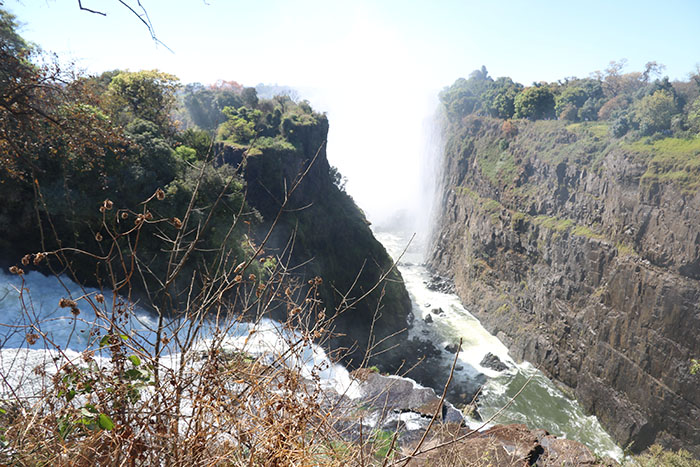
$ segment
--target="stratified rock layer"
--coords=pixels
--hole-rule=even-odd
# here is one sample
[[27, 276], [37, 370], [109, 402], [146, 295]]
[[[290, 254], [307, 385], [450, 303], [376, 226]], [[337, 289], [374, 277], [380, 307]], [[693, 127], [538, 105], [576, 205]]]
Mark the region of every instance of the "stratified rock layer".
[[640, 451], [655, 442], [674, 448], [685, 447], [700, 456], [700, 378], [689, 373], [690, 360], [700, 354], [700, 195], [672, 177], [659, 177], [651, 156], [608, 136], [598, 128], [554, 122], [509, 122], [475, 117], [448, 124], [437, 228], [429, 264], [438, 273], [452, 277], [462, 300], [490, 331], [502, 339], [517, 358], [532, 361], [552, 377], [568, 386], [588, 411], [593, 412], [621, 445]]

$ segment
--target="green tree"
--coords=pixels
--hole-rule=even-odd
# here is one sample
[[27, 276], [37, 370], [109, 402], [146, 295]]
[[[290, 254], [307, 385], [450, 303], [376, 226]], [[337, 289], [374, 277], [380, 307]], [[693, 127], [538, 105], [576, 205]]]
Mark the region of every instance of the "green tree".
[[666, 130], [670, 130], [673, 116], [679, 112], [674, 97], [669, 91], [663, 90], [659, 90], [645, 97], [639, 101], [634, 105], [634, 115], [642, 135], [648, 135]]
[[198, 159], [203, 160], [208, 156], [212, 143], [212, 138], [207, 131], [195, 128], [190, 128], [176, 135], [176, 141], [187, 147], [193, 148], [196, 152]]
[[554, 95], [548, 87], [544, 86], [534, 86], [524, 89], [521, 93], [517, 95], [514, 101], [515, 113], [515, 118], [525, 118], [533, 120], [540, 119], [550, 119], [555, 117], [555, 104]]
[[110, 109], [119, 122], [124, 124], [134, 118], [138, 118], [150, 121], [154, 123], [164, 130], [170, 128], [170, 114], [175, 103], [175, 92], [179, 86], [179, 79], [173, 75], [155, 70], [144, 70], [136, 72], [123, 71], [114, 76], [108, 86], [108, 100]]
[[201, 128], [212, 132], [222, 123], [227, 119], [222, 110], [227, 106], [237, 108], [244, 105], [244, 101], [241, 95], [241, 88], [225, 82], [221, 82], [216, 85], [206, 87], [198, 83], [187, 85], [184, 90], [183, 102], [186, 109], [194, 124]]
[[241, 98], [244, 106], [251, 108], [257, 107], [258, 103], [258, 98], [256, 89], [252, 87], [246, 87], [241, 92]]
[[257, 125], [263, 114], [258, 110], [241, 107], [237, 109], [232, 107], [224, 107], [223, 112], [228, 119], [220, 125], [217, 131], [217, 139], [234, 143], [243, 144], [249, 144], [255, 137], [257, 133]]
[[493, 117], [508, 119], [513, 117], [515, 110], [514, 104], [515, 98], [524, 88], [521, 84], [513, 82], [511, 78], [503, 77], [499, 77], [489, 89], [484, 92], [481, 96], [485, 110]]
[[443, 90], [440, 94], [440, 100], [444, 104], [449, 115], [457, 118], [461, 118], [472, 113], [479, 112], [482, 108], [482, 95], [492, 87], [494, 81], [488, 75], [486, 68], [482, 66], [481, 70], [476, 70], [471, 73], [469, 79], [460, 78], [451, 86]]
[[10, 53], [15, 54], [28, 50], [29, 46], [25, 40], [16, 32], [18, 26], [14, 15], [3, 9], [0, 9], [0, 39], [4, 44], [4, 46]]
[[[582, 107], [588, 98], [586, 91], [580, 87], [570, 86], [565, 88], [563, 92], [555, 98], [555, 111], [558, 118], [569, 120], [578, 120], [578, 109]], [[564, 115], [565, 110], [570, 110], [565, 113]]]

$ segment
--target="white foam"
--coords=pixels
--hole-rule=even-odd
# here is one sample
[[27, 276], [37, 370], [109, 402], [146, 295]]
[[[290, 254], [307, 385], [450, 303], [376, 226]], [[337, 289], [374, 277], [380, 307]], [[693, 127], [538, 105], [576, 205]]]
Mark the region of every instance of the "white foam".
[[[92, 288], [84, 288], [65, 278], [48, 277], [34, 271], [26, 273], [23, 277], [0, 271], [0, 334], [6, 335], [0, 342], [0, 364], [9, 385], [14, 388], [21, 387], [26, 396], [38, 394], [47, 381], [33, 369], [45, 366], [46, 375], [51, 376], [57, 368], [68, 360], [80, 359], [82, 350], [99, 348], [99, 335], [95, 334], [106, 322], [104, 318], [111, 315], [112, 294]], [[295, 352], [289, 352], [290, 343], [300, 341], [299, 336], [290, 331], [283, 330], [279, 324], [269, 319], [264, 319], [257, 323], [235, 323], [224, 338], [216, 341], [222, 348], [265, 357], [272, 361], [283, 355], [287, 355], [281, 363], [300, 370], [303, 377], [309, 379], [318, 374], [322, 388], [330, 388], [351, 398], [360, 397], [359, 385], [343, 366], [330, 361], [324, 350], [315, 344], [303, 344]], [[154, 316], [134, 306], [131, 320], [125, 324], [124, 331], [127, 336], [140, 336], [140, 342], [151, 337], [157, 323]], [[194, 352], [209, 349], [217, 332], [209, 325], [204, 325], [200, 340], [193, 347]], [[26, 334], [36, 334], [37, 330], [62, 350], [49, 349], [42, 338], [29, 349]], [[69, 298], [77, 301], [81, 313], [75, 317], [68, 308], [62, 308], [58, 305], [60, 298]], [[160, 364], [176, 369], [182, 357], [178, 352], [162, 356]], [[101, 292], [105, 296], [104, 304], [97, 303], [95, 296]], [[175, 327], [179, 322], [173, 322], [170, 327]], [[8, 384], [4, 384], [5, 390], [9, 390]]]

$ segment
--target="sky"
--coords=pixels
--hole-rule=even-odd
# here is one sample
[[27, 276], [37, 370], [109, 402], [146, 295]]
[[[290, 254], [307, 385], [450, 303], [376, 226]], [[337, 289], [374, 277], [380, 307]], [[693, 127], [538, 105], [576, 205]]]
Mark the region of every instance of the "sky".
[[145, 26], [116, 0], [82, 0], [83, 6], [107, 13], [104, 17], [79, 10], [77, 0], [6, 0], [4, 7], [17, 16], [22, 36], [91, 74], [114, 69], [158, 69], [175, 74], [184, 82], [212, 83], [219, 79], [234, 80], [251, 87], [259, 83], [296, 86], [315, 108], [328, 114], [330, 122], [328, 158], [349, 180], [347, 189], [373, 221], [389, 218], [402, 208], [422, 203], [426, 154], [435, 140], [430, 118], [437, 104], [437, 91], [484, 65], [492, 77], [508, 76], [526, 85], [536, 81], [553, 81], [572, 76], [584, 77], [616, 60], [627, 59], [626, 71], [641, 71], [646, 62], [654, 60], [666, 66], [665, 74], [674, 79], [685, 79], [700, 61], [700, 0], [633, 1], [621, 0], [554, 1], [550, 0], [459, 1], [363, 0], [261, 0], [244, 2], [235, 0], [141, 0], [149, 15], [155, 33], [165, 46], [153, 42]]

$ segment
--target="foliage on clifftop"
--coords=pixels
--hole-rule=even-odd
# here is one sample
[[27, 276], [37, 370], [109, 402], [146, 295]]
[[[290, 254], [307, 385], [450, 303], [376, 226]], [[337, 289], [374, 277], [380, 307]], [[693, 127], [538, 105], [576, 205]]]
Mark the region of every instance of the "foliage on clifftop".
[[[0, 259], [15, 262], [29, 251], [94, 251], [101, 257], [117, 252], [127, 258], [137, 249], [141, 276], [161, 277], [172, 269], [171, 258], [162, 247], [162, 238], [172, 239], [186, 225], [185, 240], [194, 242], [183, 274], [178, 275], [172, 295], [183, 297], [197, 268], [209, 268], [227, 261], [250, 262], [249, 271], [260, 279], [274, 254], [294, 263], [298, 276], [325, 278], [320, 291], [329, 309], [354, 303], [359, 296], [371, 294], [351, 312], [337, 319], [345, 335], [342, 344], [364, 354], [366, 334], [373, 325], [380, 339], [404, 329], [411, 302], [386, 250], [374, 239], [363, 215], [342, 187], [342, 176], [328, 164], [325, 151], [328, 123], [326, 116], [313, 111], [307, 101], [294, 102], [287, 94], [261, 100], [254, 89], [231, 82], [219, 82], [211, 86], [189, 85], [183, 89], [177, 77], [157, 70], [128, 71], [115, 70], [96, 76], [76, 75], [52, 65], [38, 66], [40, 54], [19, 41], [0, 41], [2, 63], [0, 84], [0, 196]], [[63, 264], [93, 286], [99, 282], [98, 258], [90, 255], [73, 255]], [[109, 232], [144, 225], [140, 235], [129, 241], [113, 242]], [[140, 293], [147, 294], [167, 288], [155, 279], [144, 279]], [[264, 250], [259, 247], [272, 225], [277, 229]], [[381, 318], [372, 323], [381, 298], [385, 297]], [[117, 212], [114, 226], [105, 220], [110, 212]], [[230, 257], [221, 258], [220, 249], [225, 248]]]
[[[461, 78], [441, 92], [440, 98], [454, 133], [459, 133], [460, 145], [469, 144], [469, 128], [475, 128], [475, 118], [494, 118], [502, 121], [502, 134], [491, 139], [488, 148], [483, 141], [477, 153], [480, 171], [493, 183], [501, 187], [512, 183], [523, 169], [523, 161], [517, 157], [528, 151], [553, 164], [566, 160], [596, 170], [609, 152], [619, 148], [645, 163], [648, 169], [640, 181], [647, 187], [660, 183], [673, 183], [684, 194], [694, 194], [700, 187], [700, 72], [691, 73], [688, 81], [670, 81], [668, 77], [660, 78], [664, 67], [654, 62], [648, 63], [643, 72], [622, 73], [626, 62], [612, 62], [604, 72], [597, 71], [588, 78], [567, 78], [553, 83], [540, 82], [526, 88], [507, 77], [491, 79], [485, 67], [473, 72], [468, 79]], [[517, 149], [508, 148], [518, 134]]]
[[626, 61], [612, 62], [606, 70], [593, 73], [589, 78], [572, 77], [550, 83], [540, 82], [527, 87], [515, 82], [509, 77], [502, 77], [495, 80], [489, 76], [485, 67], [475, 71], [467, 79], [461, 78], [441, 92], [440, 97], [450, 119], [456, 122], [468, 115], [489, 116], [502, 119], [527, 119], [531, 120], [556, 119], [571, 122], [607, 122], [611, 134], [618, 138], [632, 132], [635, 140], [642, 136], [664, 137], [671, 135], [684, 138], [695, 137], [700, 133], [700, 72], [692, 73], [689, 80], [672, 82], [667, 77], [661, 78], [664, 67], [654, 62], [648, 62], [643, 72], [623, 73]]

